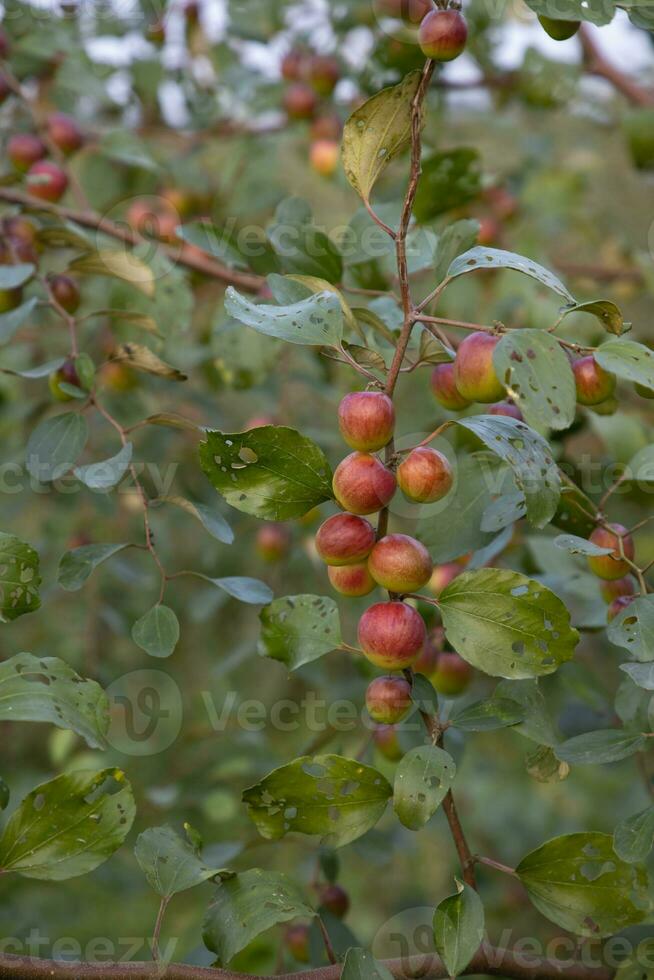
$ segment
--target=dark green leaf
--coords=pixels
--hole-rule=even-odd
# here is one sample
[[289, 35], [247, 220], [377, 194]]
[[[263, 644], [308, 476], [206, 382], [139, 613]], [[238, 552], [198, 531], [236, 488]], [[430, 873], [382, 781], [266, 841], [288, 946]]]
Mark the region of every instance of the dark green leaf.
[[[468, 147], [459, 147], [431, 155], [422, 163], [422, 174], [416, 195], [415, 214], [418, 222], [425, 223], [446, 212], [463, 206], [478, 196], [482, 188], [482, 172], [480, 155], [476, 149]], [[448, 266], [439, 269], [440, 278], [436, 282], [441, 281]], [[476, 240], [476, 233], [474, 239], [464, 246], [470, 248]], [[460, 248], [454, 253], [459, 254]]]
[[500, 729], [518, 724], [524, 721], [526, 716], [526, 709], [517, 702], [506, 698], [494, 697], [485, 701], [480, 701], [454, 712], [449, 720], [453, 726], [464, 731], [476, 732], [489, 731]]
[[582, 734], [569, 739], [556, 746], [556, 754], [558, 758], [571, 764], [596, 764], [617, 762], [643, 750], [647, 742], [646, 736], [639, 734], [634, 734], [623, 730], [607, 729]]
[[261, 611], [260, 616], [262, 627], [259, 647], [262, 654], [282, 662], [291, 670], [313, 661], [342, 645], [340, 619], [337, 605], [332, 598], [310, 595], [280, 597]]
[[624, 861], [631, 863], [639, 863], [646, 860], [652, 848], [654, 840], [654, 806], [650, 806], [643, 811], [622, 821], [615, 829], [614, 833], [613, 844], [616, 854]]
[[94, 544], [81, 546], [63, 555], [59, 565], [58, 580], [60, 586], [68, 591], [75, 591], [81, 588], [97, 566], [129, 545], [122, 543], [120, 544]]
[[385, 965], [375, 959], [369, 951], [359, 948], [349, 948], [346, 954], [341, 974], [341, 980], [392, 980], [392, 975]]
[[393, 797], [393, 807], [401, 823], [407, 828], [415, 831], [421, 829], [430, 819], [451, 787], [456, 774], [456, 766], [453, 759], [448, 753], [434, 745], [416, 747], [405, 754], [396, 767]]
[[27, 613], [33, 612], [40, 607], [39, 587], [41, 582], [39, 555], [32, 547], [14, 536], [0, 531], [0, 621], [5, 622], [12, 621]]
[[165, 898], [186, 890], [220, 874], [220, 869], [210, 868], [204, 863], [192, 845], [167, 825], [149, 829], [140, 834], [135, 845], [135, 856], [148, 882], [159, 895]]
[[433, 923], [436, 949], [451, 976], [455, 977], [464, 971], [477, 951], [484, 938], [485, 920], [483, 904], [477, 892], [467, 884], [457, 882], [457, 894], [450, 896], [440, 903], [435, 912]]

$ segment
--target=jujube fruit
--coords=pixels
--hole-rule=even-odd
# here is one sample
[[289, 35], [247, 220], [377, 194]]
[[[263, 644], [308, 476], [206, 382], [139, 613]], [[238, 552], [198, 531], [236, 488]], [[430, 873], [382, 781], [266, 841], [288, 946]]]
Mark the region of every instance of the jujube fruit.
[[261, 558], [266, 561], [273, 562], [278, 561], [285, 557], [289, 550], [290, 544], [290, 534], [288, 528], [276, 523], [271, 522], [265, 524], [258, 530], [256, 538], [256, 549]]
[[392, 725], [377, 725], [372, 733], [373, 741], [379, 751], [388, 761], [395, 762], [399, 761], [403, 757], [404, 753], [399, 741], [398, 732], [396, 727]]
[[319, 895], [320, 906], [336, 917], [341, 919], [345, 917], [350, 907], [350, 899], [348, 893], [339, 885], [335, 883], [330, 883], [321, 888]]
[[577, 402], [582, 405], [589, 406], [596, 406], [610, 398], [613, 394], [616, 384], [616, 379], [614, 375], [604, 370], [597, 362], [591, 354], [574, 361], [572, 367], [575, 380]]
[[72, 117], [60, 112], [55, 112], [48, 116], [46, 123], [48, 135], [53, 144], [65, 155], [71, 154], [82, 147], [84, 140], [84, 136], [76, 121]]
[[609, 606], [607, 610], [607, 622], [611, 622], [625, 609], [629, 607], [636, 597], [634, 596], [623, 595], [616, 598]]
[[412, 706], [411, 685], [403, 677], [395, 676], [383, 676], [373, 680], [368, 687], [365, 697], [367, 711], [373, 721], [382, 724], [394, 724], [400, 721], [408, 712]]
[[619, 535], [623, 535], [622, 540], [623, 551], [626, 558], [633, 562], [635, 551], [633, 539], [621, 524], [613, 523], [606, 528], [598, 526], [589, 537], [590, 542], [602, 548], [612, 548], [612, 554], [588, 557], [588, 564], [592, 572], [600, 578], [608, 580], [620, 579], [629, 574], [630, 566], [621, 556]]
[[503, 401], [493, 405], [488, 408], [488, 414], [498, 416], [510, 417], [520, 421], [524, 420], [521, 410], [512, 402]]
[[428, 551], [422, 543], [405, 534], [390, 534], [380, 539], [374, 546], [368, 560], [368, 565], [371, 575], [379, 585], [391, 592], [398, 593], [411, 593], [421, 588], [428, 582], [432, 572], [433, 564]]
[[396, 476], [376, 457], [367, 453], [354, 452], [345, 458], [336, 469], [333, 480], [333, 491], [338, 502], [345, 510], [357, 515], [366, 515], [374, 513], [386, 506], [393, 497], [396, 487]]
[[362, 517], [351, 514], [338, 514], [327, 519], [320, 527], [316, 535], [316, 549], [321, 558], [329, 565], [339, 566], [353, 564], [363, 561], [370, 553], [375, 543], [375, 531], [371, 524]]
[[396, 476], [399, 487], [409, 500], [418, 503], [430, 503], [438, 501], [447, 495], [452, 487], [453, 477], [451, 466], [446, 456], [440, 452], [429, 447], [424, 446], [412, 450], [403, 460], [397, 468]]
[[31, 195], [45, 201], [55, 203], [59, 201], [64, 194], [68, 186], [68, 178], [64, 172], [58, 165], [46, 160], [41, 160], [32, 165], [27, 173], [26, 180], [27, 189]]
[[310, 933], [309, 926], [304, 923], [299, 923], [288, 926], [285, 932], [284, 938], [287, 949], [298, 962], [307, 963], [310, 961]]
[[636, 590], [634, 580], [630, 575], [623, 578], [603, 581], [600, 586], [600, 592], [605, 602], [610, 603], [618, 597], [634, 595]]
[[336, 171], [340, 157], [340, 145], [336, 140], [326, 139], [320, 139], [315, 141], [311, 144], [309, 156], [311, 166], [320, 175], [326, 177], [332, 176]]
[[498, 377], [493, 364], [493, 355], [500, 338], [484, 332], [475, 332], [470, 334], [463, 340], [458, 348], [454, 364], [454, 376], [456, 387], [462, 396], [471, 402], [492, 403], [502, 399], [506, 391]]
[[308, 63], [307, 70], [307, 78], [311, 85], [318, 94], [322, 96], [329, 96], [333, 91], [340, 77], [340, 67], [338, 62], [334, 57], [327, 55], [316, 55], [311, 57]]
[[78, 287], [71, 277], [63, 274], [51, 274], [48, 278], [48, 282], [50, 290], [54, 298], [61, 307], [68, 313], [72, 315], [76, 312], [80, 304], [80, 295]]
[[25, 172], [35, 163], [43, 158], [47, 152], [46, 146], [40, 138], [34, 134], [28, 133], [19, 133], [10, 137], [7, 144], [7, 156], [14, 167], [21, 172]]
[[49, 376], [49, 387], [52, 394], [55, 399], [63, 402], [73, 400], [74, 395], [70, 393], [61, 387], [62, 383], [68, 384], [77, 388], [81, 388], [81, 383], [73, 360], [69, 359], [56, 371]]
[[431, 674], [430, 679], [437, 692], [449, 697], [457, 696], [463, 693], [469, 685], [473, 676], [473, 668], [457, 653], [453, 651], [443, 651], [438, 655], [435, 671]]
[[436, 597], [440, 596], [441, 592], [459, 575], [464, 571], [464, 568], [456, 562], [451, 562], [435, 566], [428, 584], [428, 588]]
[[462, 411], [472, 403], [460, 393], [455, 383], [455, 369], [453, 361], [436, 365], [431, 375], [431, 389], [438, 403], [443, 407], [452, 411]]
[[427, 14], [434, 10], [434, 6], [431, 0], [377, 0], [376, 4], [376, 8], [379, 15], [401, 20], [407, 25], [416, 26], [420, 24]]
[[341, 401], [338, 408], [338, 422], [340, 431], [345, 441], [351, 448], [364, 452], [374, 452], [386, 446], [393, 436], [395, 424], [395, 413], [392, 401], [387, 395], [381, 392], [364, 391], [351, 393], [345, 396]]
[[421, 22], [418, 34], [419, 44], [424, 55], [428, 58], [441, 62], [448, 62], [458, 57], [465, 49], [468, 33], [467, 23], [460, 11], [453, 9], [446, 10], [432, 10]]
[[328, 577], [333, 588], [340, 594], [350, 598], [364, 597], [372, 592], [377, 584], [371, 576], [367, 563], [361, 563], [328, 567]]
[[358, 641], [365, 655], [374, 665], [386, 670], [401, 670], [410, 666], [422, 651], [426, 636], [426, 629], [423, 621], [418, 612], [410, 606], [401, 602], [386, 602], [373, 605], [362, 615], [358, 627]]
[[317, 97], [313, 89], [309, 86], [302, 82], [294, 82], [285, 92], [283, 101], [285, 110], [290, 118], [299, 120], [304, 119], [310, 119], [314, 114], [317, 104]]

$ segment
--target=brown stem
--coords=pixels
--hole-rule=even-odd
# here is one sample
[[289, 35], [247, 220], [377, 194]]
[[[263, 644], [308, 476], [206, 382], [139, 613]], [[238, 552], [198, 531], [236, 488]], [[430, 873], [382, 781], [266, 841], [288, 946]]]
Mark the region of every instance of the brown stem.
[[[143, 239], [133, 231], [110, 220], [93, 211], [79, 210], [43, 201], [21, 191], [6, 187], [0, 187], [0, 200], [15, 204], [37, 212], [45, 212], [73, 222], [83, 227], [94, 229], [133, 247], [142, 243]], [[174, 245], [157, 244], [173, 263], [177, 262], [207, 276], [238, 287], [249, 292], [256, 293], [264, 283], [265, 279], [252, 273], [241, 272], [229, 268], [217, 260], [184, 243]]]
[[165, 895], [161, 900], [155, 924], [151, 942], [152, 942], [152, 952], [154, 960], [158, 963], [160, 962], [160, 950], [159, 941], [164, 917], [169, 900]]
[[602, 77], [609, 82], [631, 102], [638, 106], [654, 106], [654, 91], [644, 88], [610, 62], [605, 56], [597, 44], [592, 29], [586, 24], [582, 24], [578, 33], [586, 69], [589, 73]]
[[337, 964], [337, 958], [328, 932], [322, 917], [318, 914], [317, 919], [318, 925], [323, 941], [328, 959], [331, 964]]

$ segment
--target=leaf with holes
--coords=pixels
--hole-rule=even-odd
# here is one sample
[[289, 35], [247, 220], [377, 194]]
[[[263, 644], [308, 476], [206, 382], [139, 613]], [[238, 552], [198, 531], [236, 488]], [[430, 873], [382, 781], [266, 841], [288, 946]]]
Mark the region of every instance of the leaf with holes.
[[103, 863], [121, 846], [131, 827], [135, 813], [135, 805], [130, 785], [121, 769], [110, 768], [95, 772], [83, 770], [62, 775], [37, 787], [28, 794], [11, 816], [0, 839], [0, 868], [39, 880], [60, 881], [88, 873]]
[[382, 815], [392, 794], [392, 788], [382, 774], [370, 766], [336, 755], [322, 755], [314, 757], [301, 757], [286, 765], [274, 770], [257, 784], [243, 792], [243, 800], [248, 806], [248, 812], [263, 837], [270, 840], [280, 839], [291, 831], [320, 837], [325, 846], [340, 847], [360, 837], [375, 825]]
[[513, 679], [531, 678], [552, 673], [564, 662], [571, 659], [579, 638], [577, 631], [570, 627], [570, 616], [563, 602], [549, 589], [517, 572], [493, 568], [465, 573], [450, 583], [440, 596], [440, 609], [448, 640], [463, 658], [487, 674]]
[[642, 663], [648, 663], [654, 661], [654, 594], [637, 598], [614, 618], [607, 628], [607, 636], [612, 643], [627, 650], [631, 658]]
[[628, 675], [635, 685], [646, 691], [654, 691], [654, 664], [650, 663], [624, 663], [620, 665], [620, 669]]
[[559, 759], [570, 764], [596, 764], [613, 763], [624, 759], [644, 749], [647, 743], [647, 738], [643, 735], [617, 729], [607, 729], [585, 733], [571, 738], [563, 742], [556, 747], [556, 754]]
[[556, 339], [550, 333], [534, 329], [511, 330], [502, 336], [494, 351], [493, 360], [498, 376], [521, 411], [528, 425], [539, 429], [548, 428], [560, 430], [569, 428], [574, 420], [576, 411], [576, 388], [570, 360]]
[[148, 882], [161, 897], [167, 898], [193, 887], [221, 874], [221, 869], [211, 868], [207, 866], [193, 846], [167, 825], [148, 829], [138, 836], [134, 850], [137, 861]]
[[173, 653], [179, 639], [180, 631], [179, 624], [176, 614], [168, 607], [158, 603], [142, 617], [133, 624], [132, 631], [132, 638], [137, 645], [151, 656], [159, 658], [167, 658]]
[[569, 303], [574, 304], [575, 300], [566, 287], [556, 275], [541, 265], [526, 257], [508, 251], [492, 248], [477, 246], [457, 257], [450, 266], [447, 273], [448, 278], [453, 278], [482, 269], [505, 269], [517, 271], [537, 280], [542, 284], [566, 299]]
[[526, 0], [527, 4], [536, 14], [562, 20], [587, 21], [600, 26], [606, 25], [613, 19], [616, 5], [612, 0]]
[[602, 548], [591, 541], [574, 535], [563, 534], [556, 537], [553, 542], [555, 546], [569, 552], [572, 555], [581, 555], [586, 557], [593, 556], [593, 557], [611, 554], [613, 549], [609, 548]]
[[611, 935], [629, 926], [637, 924], [647, 918], [652, 907], [648, 894], [648, 879], [645, 869], [620, 861], [613, 849], [613, 838], [608, 834], [589, 832], [564, 835], [551, 840], [526, 856], [517, 867], [516, 871], [533, 904], [546, 918], [570, 932], [595, 939]]
[[129, 546], [124, 543], [118, 544], [95, 544], [81, 546], [64, 554], [61, 559], [58, 571], [58, 581], [61, 587], [69, 591], [75, 591], [79, 590], [98, 565], [107, 560], [115, 554]]
[[397, 85], [383, 89], [358, 108], [346, 121], [343, 135], [342, 152], [343, 165], [347, 179], [365, 202], [369, 201], [371, 192], [378, 178], [388, 164], [410, 140], [412, 105], [421, 81], [421, 71], [412, 71]]
[[203, 926], [203, 939], [206, 947], [216, 954], [219, 963], [225, 965], [259, 935], [276, 925], [298, 917], [312, 918], [316, 913], [307, 902], [297, 884], [284, 873], [252, 869], [233, 876], [219, 885], [212, 903], [207, 910]]
[[341, 646], [342, 642], [338, 605], [331, 598], [312, 595], [299, 595], [279, 598], [261, 611], [260, 616], [262, 627], [259, 647], [261, 654], [284, 663], [291, 671]]
[[225, 311], [240, 322], [268, 336], [292, 343], [304, 345], [339, 346], [343, 336], [343, 313], [338, 296], [329, 291], [322, 291], [291, 305], [277, 306], [270, 304], [255, 304], [241, 296], [233, 287], [228, 287], [225, 296]]
[[456, 766], [453, 759], [448, 753], [434, 745], [416, 747], [405, 754], [396, 767], [393, 797], [393, 807], [401, 823], [407, 828], [415, 831], [421, 829], [433, 815], [451, 787], [456, 774]]
[[51, 723], [60, 728], [75, 732], [83, 738], [91, 748], [105, 748], [109, 719], [109, 709], [108, 700], [103, 690], [95, 681], [82, 678], [61, 659], [49, 657], [36, 657], [29, 653], [21, 653], [0, 664], [0, 721], [23, 721]]
[[536, 527], [541, 528], [551, 521], [557, 511], [561, 494], [560, 476], [549, 446], [545, 439], [522, 422], [512, 418], [486, 415], [458, 420], [458, 424], [471, 431], [494, 453], [511, 467], [516, 485], [525, 495], [528, 520]]
[[476, 891], [468, 885], [457, 881], [457, 893], [447, 898], [439, 904], [434, 914], [433, 924], [436, 949], [451, 976], [455, 977], [464, 971], [477, 951], [484, 937], [485, 917], [482, 901]]
[[650, 806], [637, 814], [626, 819], [615, 828], [613, 842], [615, 852], [622, 860], [631, 863], [639, 863], [646, 860], [652, 848], [654, 841], [654, 806]]
[[26, 449], [26, 464], [29, 474], [41, 482], [51, 482], [61, 477], [71, 469], [85, 447], [88, 437], [88, 426], [85, 416], [75, 412], [67, 412], [45, 420], [30, 435]]
[[602, 324], [607, 332], [620, 336], [623, 332], [625, 327], [623, 317], [619, 308], [615, 303], [605, 300], [600, 300], [588, 302], [578, 303], [572, 306], [566, 307], [562, 312], [562, 319], [571, 313], [584, 312], [595, 316]]
[[332, 498], [332, 473], [325, 455], [315, 443], [289, 427], [267, 425], [239, 433], [207, 432], [207, 440], [199, 446], [200, 462], [205, 473], [214, 487], [232, 507], [263, 519], [281, 521], [303, 516], [320, 503]]
[[32, 547], [14, 536], [0, 531], [0, 621], [5, 622], [12, 621], [25, 614], [36, 611], [40, 606], [39, 587], [41, 583], [39, 555]]
[[593, 355], [598, 364], [606, 370], [616, 375], [620, 378], [640, 384], [649, 389], [654, 389], [654, 352], [642, 344], [629, 340], [610, 340], [600, 346]]

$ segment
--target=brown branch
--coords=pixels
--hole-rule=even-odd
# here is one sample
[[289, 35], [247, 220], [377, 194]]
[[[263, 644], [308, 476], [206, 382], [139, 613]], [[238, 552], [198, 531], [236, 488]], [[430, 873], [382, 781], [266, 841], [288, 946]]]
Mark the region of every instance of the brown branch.
[[654, 91], [644, 88], [628, 75], [623, 72], [609, 61], [598, 46], [591, 28], [586, 24], [582, 24], [579, 30], [578, 35], [582, 50], [586, 70], [591, 74], [601, 77], [609, 82], [631, 102], [638, 106], [654, 106]]
[[[81, 963], [39, 959], [34, 957], [0, 954], [0, 980], [267, 980], [267, 978], [221, 969], [171, 963], [167, 965], [151, 962], [125, 962]], [[462, 974], [507, 977], [515, 980], [613, 980], [616, 971], [602, 966], [591, 966], [577, 960], [551, 960], [514, 950], [497, 948], [484, 943]], [[406, 980], [419, 977], [423, 980], [443, 980], [448, 977], [448, 972], [437, 955], [426, 954], [383, 962], [395, 980]], [[340, 980], [342, 965], [336, 964], [290, 974], [279, 974], [275, 980]]]
[[[45, 202], [21, 191], [6, 187], [0, 187], [0, 201], [18, 205], [32, 211], [48, 213], [73, 222], [83, 227], [94, 229], [133, 247], [142, 243], [144, 239], [134, 232], [92, 211], [81, 211], [56, 204]], [[265, 282], [264, 278], [252, 273], [240, 272], [228, 267], [216, 259], [185, 243], [181, 243], [173, 245], [157, 244], [172, 262], [181, 264], [207, 276], [238, 287], [246, 291], [256, 293]]]

